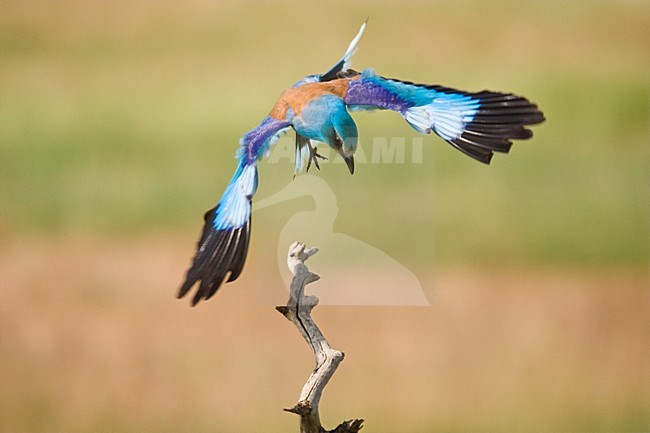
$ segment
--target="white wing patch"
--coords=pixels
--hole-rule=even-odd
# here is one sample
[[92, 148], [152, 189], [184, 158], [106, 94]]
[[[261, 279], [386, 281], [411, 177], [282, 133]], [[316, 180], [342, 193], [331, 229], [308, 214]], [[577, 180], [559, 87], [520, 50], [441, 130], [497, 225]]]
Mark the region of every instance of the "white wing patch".
[[452, 99], [448, 98], [449, 95], [441, 95], [441, 97], [435, 97], [431, 103], [426, 105], [412, 107], [406, 110], [404, 117], [413, 128], [417, 131], [424, 134], [429, 134], [433, 130], [445, 140], [452, 140], [460, 136], [465, 129], [465, 125], [472, 121], [477, 112], [480, 105], [479, 101], [469, 97], [460, 98], [456, 94]]

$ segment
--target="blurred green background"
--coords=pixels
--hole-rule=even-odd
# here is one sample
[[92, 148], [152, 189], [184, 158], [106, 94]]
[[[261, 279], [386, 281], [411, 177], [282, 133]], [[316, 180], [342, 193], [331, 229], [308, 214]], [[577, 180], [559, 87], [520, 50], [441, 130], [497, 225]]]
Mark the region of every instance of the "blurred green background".
[[[490, 167], [475, 163], [437, 138], [425, 137], [422, 164], [361, 164], [352, 178], [342, 165], [326, 164], [319, 173], [335, 191], [340, 211], [335, 228], [381, 249], [415, 270], [430, 298], [432, 310], [324, 308], [321, 320], [349, 358], [322, 400], [325, 422], [365, 416], [369, 431], [650, 431], [648, 288], [650, 152], [650, 4], [646, 1], [272, 2], [0, 1], [0, 263], [2, 267], [0, 426], [1, 432], [90, 431], [289, 431], [298, 427], [280, 408], [290, 406], [311, 366], [306, 348], [266, 305], [247, 309], [261, 278], [280, 285], [274, 254], [281, 222], [310, 203], [304, 198], [261, 212], [255, 222], [252, 253], [242, 280], [223, 289], [215, 301], [193, 310], [172, 299], [200, 230], [203, 212], [215, 203], [234, 168], [233, 156], [240, 136], [263, 119], [281, 91], [305, 75], [325, 71], [340, 57], [363, 20], [371, 17], [353, 67], [374, 67], [380, 75], [471, 90], [504, 90], [528, 96], [544, 110], [548, 122], [534, 128], [534, 140], [517, 143], [509, 155], [496, 155]], [[399, 116], [383, 113], [356, 115], [363, 147], [376, 137], [417, 137]], [[292, 163], [286, 159], [277, 164], [261, 164], [259, 198], [269, 196], [291, 181]], [[382, 349], [396, 344], [403, 352], [386, 361]], [[380, 386], [377, 375], [395, 377]], [[282, 287], [273, 301], [282, 303]]]

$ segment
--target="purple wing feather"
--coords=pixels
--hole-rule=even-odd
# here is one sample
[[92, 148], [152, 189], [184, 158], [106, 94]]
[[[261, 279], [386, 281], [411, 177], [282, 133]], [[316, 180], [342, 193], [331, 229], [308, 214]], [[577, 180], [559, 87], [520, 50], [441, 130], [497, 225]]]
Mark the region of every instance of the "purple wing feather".
[[544, 122], [544, 116], [537, 106], [524, 98], [513, 94], [485, 91], [473, 93], [435, 85], [426, 85], [382, 77], [367, 69], [363, 71], [359, 78], [351, 80], [344, 99], [347, 106], [352, 110], [363, 110], [386, 109], [399, 112], [416, 131], [425, 134], [434, 132], [463, 153], [486, 164], [490, 162], [493, 152], [508, 153], [513, 139], [526, 139], [532, 137], [532, 132], [526, 126]]

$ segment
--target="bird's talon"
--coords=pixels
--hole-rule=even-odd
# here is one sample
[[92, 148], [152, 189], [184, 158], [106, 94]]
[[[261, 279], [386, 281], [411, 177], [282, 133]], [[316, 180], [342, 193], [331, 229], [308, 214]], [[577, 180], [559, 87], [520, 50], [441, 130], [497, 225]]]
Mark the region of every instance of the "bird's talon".
[[318, 159], [314, 158], [312, 158], [314, 162], [314, 164], [316, 167], [316, 168], [320, 170], [320, 164], [318, 164]]

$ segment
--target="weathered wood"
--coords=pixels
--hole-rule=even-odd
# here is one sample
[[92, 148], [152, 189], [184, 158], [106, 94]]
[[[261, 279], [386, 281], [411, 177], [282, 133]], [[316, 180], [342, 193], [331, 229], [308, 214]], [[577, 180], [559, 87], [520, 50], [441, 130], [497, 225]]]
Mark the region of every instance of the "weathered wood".
[[[285, 410], [299, 415], [301, 419], [300, 426], [300, 433], [324, 433], [328, 432], [321, 426], [319, 415], [319, 403], [322, 392], [338, 366], [344, 357], [343, 353], [331, 347], [318, 327], [311, 318], [311, 311], [318, 303], [318, 297], [304, 294], [306, 284], [316, 281], [320, 278], [317, 274], [310, 272], [304, 262], [319, 251], [316, 247], [307, 248], [303, 243], [295, 242], [290, 246], [287, 261], [288, 267], [294, 275], [290, 287], [290, 294], [287, 305], [275, 308], [294, 324], [300, 333], [310, 346], [315, 357], [316, 367], [304, 386], [300, 395], [299, 402], [293, 407]], [[357, 433], [362, 427], [363, 419], [354, 419], [342, 423], [330, 433]]]

